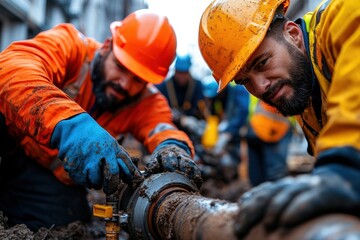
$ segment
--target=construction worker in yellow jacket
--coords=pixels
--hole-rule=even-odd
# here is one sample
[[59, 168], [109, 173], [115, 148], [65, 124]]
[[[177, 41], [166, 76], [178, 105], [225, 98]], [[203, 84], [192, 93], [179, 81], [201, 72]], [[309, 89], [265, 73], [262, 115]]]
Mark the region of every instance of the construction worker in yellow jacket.
[[107, 195], [116, 191], [121, 179], [131, 186], [142, 181], [143, 177], [131, 160], [126, 150], [119, 145], [119, 141], [124, 134], [130, 133], [153, 154], [149, 163], [146, 167], [146, 175], [164, 171], [182, 171], [201, 185], [201, 174], [192, 160], [194, 153], [193, 146], [187, 135], [176, 128], [172, 121], [171, 110], [162, 94], [158, 92], [154, 85], [164, 80], [176, 54], [176, 35], [167, 18], [144, 9], [132, 13], [121, 21], [114, 21], [110, 27], [112, 35], [101, 44], [93, 39], [85, 36], [70, 24], [61, 24], [49, 30], [40, 33], [32, 39], [15, 42], [2, 52], [0, 58], [0, 158], [0, 209], [8, 219], [8, 226], [24, 223], [33, 231], [42, 227], [61, 226], [77, 220], [84, 221], [89, 219], [90, 214], [85, 187], [98, 189], [102, 188]]
[[241, 209], [236, 225], [237, 234], [242, 237], [256, 224], [263, 220], [268, 230], [280, 225], [290, 226], [304, 221], [312, 217], [331, 212], [348, 212], [358, 214], [360, 207], [360, 81], [360, 49], [360, 6], [358, 0], [325, 0], [314, 11], [295, 21], [291, 21], [285, 16], [290, 0], [223, 0], [212, 2], [204, 12], [200, 21], [199, 36], [199, 44], [202, 55], [213, 72], [221, 90], [232, 80], [239, 84], [243, 84], [251, 94], [275, 107], [285, 116], [295, 115], [307, 138], [309, 147], [308, 151], [316, 157], [316, 164], [312, 173], [298, 177], [287, 177], [273, 183], [265, 183], [244, 194], [239, 203]]

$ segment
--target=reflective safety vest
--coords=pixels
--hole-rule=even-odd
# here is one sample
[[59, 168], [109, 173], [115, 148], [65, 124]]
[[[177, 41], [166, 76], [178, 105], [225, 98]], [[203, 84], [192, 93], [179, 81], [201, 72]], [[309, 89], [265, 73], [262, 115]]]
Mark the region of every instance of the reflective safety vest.
[[259, 100], [252, 95], [250, 98], [250, 113], [249, 124], [257, 136], [263, 141], [269, 143], [274, 143], [280, 141], [286, 134], [289, 130], [291, 126], [289, 119], [281, 114], [273, 107]]

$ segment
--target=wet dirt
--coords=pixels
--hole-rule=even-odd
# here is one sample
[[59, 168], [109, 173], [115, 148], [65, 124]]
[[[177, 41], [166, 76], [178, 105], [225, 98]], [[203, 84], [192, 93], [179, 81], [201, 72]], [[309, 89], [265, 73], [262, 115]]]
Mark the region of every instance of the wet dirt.
[[48, 228], [40, 228], [37, 232], [33, 232], [29, 229], [23, 224], [19, 224], [9, 228], [6, 226], [6, 222], [2, 220], [2, 224], [0, 227], [0, 239], [13, 240], [17, 239], [21, 239], [48, 240], [53, 239], [51, 240], [74, 239], [90, 239], [88, 240], [97, 239], [105, 239], [105, 231], [104, 233], [105, 225], [102, 230], [99, 223], [98, 226], [90, 224], [85, 224], [81, 222], [74, 222], [64, 227], [55, 227], [47, 229]]
[[157, 231], [161, 237], [161, 239], [218, 239], [222, 236], [226, 236], [226, 239], [234, 239], [232, 227], [235, 214], [238, 209], [236, 203], [230, 203], [227, 201], [207, 198], [197, 194], [192, 194], [181, 192], [177, 192], [167, 196], [161, 203], [158, 209], [155, 217], [156, 221]]
[[[36, 232], [34, 232], [29, 229], [23, 224], [19, 224], [9, 228], [6, 223], [7, 218], [0, 211], [0, 239], [5, 240], [18, 240], [22, 239], [27, 240], [106, 240], [105, 223], [104, 219], [93, 216], [89, 223], [83, 223], [78, 221], [71, 223], [64, 227], [53, 227], [48, 229], [46, 228], [41, 228]], [[91, 207], [95, 204], [105, 204], [106, 197], [104, 193], [100, 190], [89, 190], [88, 199]], [[129, 235], [125, 231], [121, 231], [120, 235], [119, 240], [125, 240], [129, 239]]]

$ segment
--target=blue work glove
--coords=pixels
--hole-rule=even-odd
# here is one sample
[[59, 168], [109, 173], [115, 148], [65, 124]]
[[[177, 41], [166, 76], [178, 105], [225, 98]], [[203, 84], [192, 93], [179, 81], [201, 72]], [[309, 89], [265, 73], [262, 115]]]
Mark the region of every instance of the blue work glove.
[[360, 206], [360, 192], [359, 187], [360, 175], [360, 171], [340, 164], [329, 164], [318, 167], [313, 174], [306, 174], [296, 177], [287, 177], [272, 183], [268, 182], [262, 184], [245, 193], [239, 200], [239, 213], [236, 220], [235, 229], [239, 237], [242, 238], [256, 225], [262, 222], [266, 229], [270, 231], [280, 226], [285, 227], [291, 227], [317, 216], [328, 213], [340, 213], [359, 214]]
[[110, 194], [116, 191], [121, 179], [126, 183], [130, 183], [135, 179], [141, 177], [140, 171], [136, 168], [127, 152], [119, 145], [117, 141], [90, 116], [86, 113], [82, 113], [69, 119], [63, 120], [58, 123], [55, 128], [51, 140], [51, 144], [59, 150], [59, 158], [63, 160], [64, 168], [75, 183], [91, 188], [100, 189], [102, 186], [105, 194]]
[[184, 144], [174, 140], [167, 140], [160, 144], [154, 151], [151, 156], [149, 161], [146, 164], [145, 171], [147, 175], [163, 172], [173, 172], [178, 171], [183, 173], [193, 180], [197, 187], [200, 188], [203, 182], [200, 169], [191, 158], [189, 154], [190, 152], [187, 146]]

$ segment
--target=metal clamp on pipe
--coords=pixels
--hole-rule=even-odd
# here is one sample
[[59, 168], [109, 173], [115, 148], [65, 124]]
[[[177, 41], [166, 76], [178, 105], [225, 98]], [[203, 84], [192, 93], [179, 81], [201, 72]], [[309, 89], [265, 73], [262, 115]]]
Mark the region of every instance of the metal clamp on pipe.
[[137, 239], [147, 239], [154, 240], [160, 238], [154, 225], [155, 216], [157, 208], [165, 197], [175, 192], [185, 192], [189, 193], [198, 192], [197, 187], [185, 176], [181, 174], [173, 172], [167, 172], [152, 175], [145, 180], [135, 192], [130, 192], [128, 188], [123, 188], [119, 195], [119, 210], [124, 213], [120, 217], [120, 226], [125, 230], [133, 237]]
[[[192, 183], [190, 179], [182, 174], [174, 172], [166, 172], [149, 176], [137, 189], [132, 189], [127, 185], [122, 183], [117, 192], [107, 197], [107, 205], [99, 205], [97, 204], [93, 206], [93, 212], [94, 216], [100, 217], [104, 218], [108, 226], [117, 227], [106, 233], [107, 240], [114, 239], [119, 236], [120, 228], [129, 233], [132, 238], [139, 239], [148, 239], [150, 240], [161, 239], [154, 224], [156, 212], [163, 199], [175, 192], [182, 192], [191, 194], [199, 191], [194, 183]], [[119, 202], [110, 201], [108, 199], [115, 199]], [[118, 223], [113, 223], [115, 219]]]

